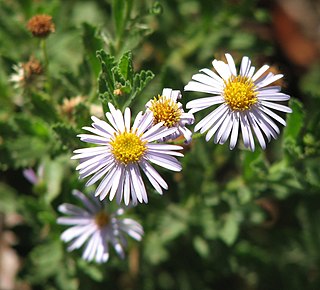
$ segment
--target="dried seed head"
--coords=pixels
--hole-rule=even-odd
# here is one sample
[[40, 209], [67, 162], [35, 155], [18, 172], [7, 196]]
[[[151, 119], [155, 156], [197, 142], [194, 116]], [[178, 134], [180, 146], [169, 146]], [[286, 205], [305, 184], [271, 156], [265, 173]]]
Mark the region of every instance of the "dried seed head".
[[28, 62], [24, 63], [22, 63], [22, 67], [24, 71], [25, 79], [28, 80], [36, 75], [41, 75], [43, 72], [43, 68], [40, 62], [32, 56], [31, 56]]
[[65, 98], [61, 106], [61, 110], [62, 114], [66, 115], [69, 119], [71, 119], [74, 111], [74, 108], [79, 104], [83, 102], [85, 98], [82, 96], [77, 96], [70, 99]]
[[16, 83], [13, 85], [17, 88], [23, 88], [32, 85], [37, 84], [35, 85], [40, 85], [43, 78], [43, 68], [40, 62], [32, 56], [31, 56], [28, 62], [22, 63], [17, 64], [19, 65], [14, 65], [13, 68], [15, 72], [11, 75], [10, 80], [11, 82]]
[[53, 22], [52, 21], [52, 17], [48, 15], [43, 14], [41, 15], [36, 15], [31, 18], [28, 22], [27, 24], [27, 28], [33, 35], [33, 36], [42, 38], [47, 36], [51, 33], [55, 31], [55, 26]]

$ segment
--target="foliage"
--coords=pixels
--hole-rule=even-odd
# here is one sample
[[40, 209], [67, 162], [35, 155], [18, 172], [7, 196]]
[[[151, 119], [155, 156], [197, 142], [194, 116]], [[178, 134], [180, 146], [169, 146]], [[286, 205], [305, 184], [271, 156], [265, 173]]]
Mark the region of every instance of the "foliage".
[[[76, 136], [83, 126], [89, 126], [91, 114], [102, 118], [109, 101], [122, 110], [130, 105], [134, 115], [143, 110], [145, 102], [160, 93], [165, 86], [182, 90], [184, 105], [194, 94], [183, 93], [183, 87], [200, 68], [209, 66], [214, 57], [220, 58], [224, 52], [232, 52], [239, 62], [241, 55], [248, 55], [259, 63], [261, 56], [272, 61], [278, 49], [273, 42], [261, 38], [254, 30], [245, 27], [270, 23], [268, 10], [258, 5], [256, 0], [226, 1], [179, 0], [155, 2], [141, 0], [89, 1], [36, 1], [0, 0], [0, 101], [0, 218], [15, 213], [21, 216], [23, 223], [6, 229], [14, 232], [18, 241], [14, 248], [22, 261], [16, 282], [34, 289], [184, 289], [289, 289], [318, 289], [320, 285], [320, 229], [317, 222], [320, 217], [319, 205], [320, 171], [319, 167], [320, 137], [317, 127], [319, 122], [319, 67], [315, 66], [307, 75], [300, 74], [298, 84], [286, 84], [292, 98], [289, 105], [293, 110], [279, 139], [271, 142], [265, 151], [249, 152], [240, 145], [231, 152], [228, 147], [205, 142], [204, 137], [195, 138], [190, 145], [184, 145], [183, 169], [181, 173], [161, 172], [170, 186], [162, 197], [149, 189], [149, 204], [131, 209], [128, 214], [140, 221], [144, 228], [145, 234], [140, 244], [130, 240], [126, 258], [122, 261], [112, 251], [109, 263], [101, 265], [83, 262], [80, 251], [68, 253], [60, 238], [63, 227], [56, 224], [57, 206], [64, 202], [73, 202], [71, 191], [76, 188], [88, 193], [75, 170], [76, 162], [70, 160], [72, 150], [84, 147]], [[17, 87], [9, 80], [13, 73], [13, 66], [28, 61], [32, 55], [44, 65], [44, 72], [34, 80]], [[38, 13], [53, 15], [56, 31], [44, 41], [33, 38], [26, 28], [27, 19]], [[32, 168], [36, 171], [42, 166], [43, 170], [35, 184], [30, 184], [23, 176], [23, 169]], [[279, 58], [277, 65], [290, 71], [290, 64]]]

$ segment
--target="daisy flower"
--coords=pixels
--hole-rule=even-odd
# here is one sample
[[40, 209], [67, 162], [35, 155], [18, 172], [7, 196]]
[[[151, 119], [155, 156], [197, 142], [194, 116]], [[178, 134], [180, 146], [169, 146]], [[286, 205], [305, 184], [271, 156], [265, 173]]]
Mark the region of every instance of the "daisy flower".
[[154, 118], [154, 124], [162, 122], [165, 127], [170, 128], [176, 128], [175, 132], [168, 136], [162, 138], [162, 141], [173, 140], [183, 135], [188, 144], [191, 140], [192, 134], [190, 130], [186, 128], [186, 125], [191, 125], [194, 121], [194, 116], [190, 113], [185, 113], [180, 102], [177, 102], [177, 100], [182, 98], [181, 92], [178, 90], [173, 90], [169, 88], [164, 88], [161, 95], [158, 95], [158, 97], [151, 100], [146, 104], [147, 111], [152, 111]]
[[85, 185], [89, 186], [95, 183], [100, 179], [103, 178], [95, 192], [95, 196], [100, 196], [101, 201], [109, 194], [110, 202], [115, 196], [119, 204], [124, 198], [124, 202], [127, 206], [131, 200], [132, 204], [148, 202], [147, 194], [140, 170], [142, 170], [154, 188], [158, 193], [162, 194], [162, 189], [168, 189], [168, 185], [150, 163], [151, 162], [155, 164], [174, 171], [180, 171], [182, 168], [180, 163], [174, 156], [183, 156], [183, 154], [175, 151], [183, 148], [180, 146], [153, 142], [176, 132], [176, 128], [168, 128], [163, 126], [163, 123], [153, 124], [153, 116], [151, 112], [143, 114], [140, 112], [135, 119], [132, 127], [130, 126], [131, 114], [129, 107], [125, 109], [124, 115], [109, 102], [110, 112], [105, 113], [110, 124], [95, 117], [91, 117], [93, 121], [92, 127], [84, 127], [82, 128], [94, 134], [82, 134], [78, 135], [82, 141], [95, 144], [99, 146], [75, 150], [72, 159], [79, 159], [80, 163], [76, 169], [79, 170], [81, 180], [92, 174], [92, 176]]
[[214, 143], [224, 144], [230, 135], [230, 150], [234, 148], [237, 142], [239, 130], [241, 130], [244, 146], [254, 152], [255, 148], [253, 133], [255, 135], [262, 149], [266, 149], [266, 140], [276, 139], [280, 132], [275, 120], [284, 126], [286, 125], [286, 121], [272, 110], [288, 113], [292, 112], [291, 108], [274, 102], [285, 101], [290, 99], [289, 95], [280, 92], [281, 87], [269, 85], [283, 77], [282, 74], [265, 73], [269, 68], [268, 64], [263, 66], [255, 72], [255, 67], [251, 66], [251, 62], [249, 58], [245, 56], [242, 59], [239, 72], [237, 72], [234, 60], [230, 54], [225, 54], [227, 62], [215, 60], [212, 63], [216, 73], [206, 68], [200, 70], [201, 73], [193, 75], [192, 80], [185, 87], [185, 91], [194, 91], [212, 94], [213, 96], [190, 101], [186, 106], [192, 114], [212, 106], [219, 105], [215, 109], [200, 121], [195, 127], [195, 131], [200, 130], [200, 134], [208, 131], [206, 135], [207, 142], [214, 136]]
[[113, 213], [106, 212], [101, 202], [94, 198], [87, 198], [82, 192], [75, 190], [72, 194], [82, 202], [84, 208], [72, 204], [66, 203], [59, 206], [58, 211], [69, 216], [57, 218], [58, 224], [71, 226], [61, 234], [61, 238], [64, 242], [69, 243], [68, 251], [72, 251], [85, 245], [82, 258], [88, 261], [95, 261], [99, 263], [107, 262], [109, 258], [109, 243], [113, 246], [118, 255], [124, 259], [124, 249], [127, 245], [125, 234], [130, 236], [137, 241], [141, 240], [143, 233], [143, 229], [141, 225], [132, 219], [126, 218], [122, 219], [118, 218], [125, 212], [121, 208]]

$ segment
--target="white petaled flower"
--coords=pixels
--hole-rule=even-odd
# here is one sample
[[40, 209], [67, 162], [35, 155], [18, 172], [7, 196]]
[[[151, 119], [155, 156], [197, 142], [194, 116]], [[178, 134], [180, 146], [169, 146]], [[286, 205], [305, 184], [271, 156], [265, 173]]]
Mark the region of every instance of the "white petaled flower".
[[192, 132], [186, 128], [186, 125], [190, 125], [194, 123], [194, 118], [193, 114], [184, 112], [181, 102], [177, 102], [177, 100], [182, 98], [181, 92], [178, 90], [173, 90], [169, 88], [164, 88], [162, 94], [149, 101], [146, 105], [147, 111], [152, 111], [154, 118], [154, 124], [162, 122], [165, 127], [170, 128], [176, 128], [175, 132], [168, 136], [163, 137], [161, 141], [173, 140], [183, 135], [188, 144], [191, 140], [192, 136]]
[[158, 193], [162, 194], [162, 189], [168, 189], [168, 185], [165, 181], [149, 162], [174, 171], [180, 171], [182, 168], [180, 163], [174, 156], [184, 156], [180, 152], [175, 151], [183, 148], [181, 146], [158, 143], [154, 142], [175, 132], [176, 128], [167, 128], [163, 126], [163, 123], [153, 124], [153, 116], [151, 112], [143, 114], [142, 111], [137, 115], [132, 126], [130, 125], [131, 119], [131, 113], [129, 108], [125, 109], [124, 115], [109, 102], [110, 112], [105, 113], [110, 124], [93, 116], [91, 117], [93, 121], [92, 127], [84, 127], [82, 128], [94, 134], [82, 134], [78, 135], [82, 141], [95, 144], [100, 146], [93, 147], [75, 150], [72, 159], [79, 159], [80, 163], [76, 169], [79, 170], [80, 178], [85, 178], [92, 175], [85, 186], [89, 186], [102, 179], [94, 194], [102, 200], [109, 194], [110, 202], [115, 196], [118, 203], [123, 200], [127, 206], [131, 200], [131, 204], [143, 203], [147, 203], [148, 199], [146, 190], [140, 170], [142, 170], [154, 188]]
[[61, 234], [61, 238], [64, 242], [69, 243], [68, 251], [72, 251], [85, 245], [82, 257], [85, 260], [100, 263], [108, 262], [109, 256], [109, 245], [110, 243], [120, 257], [124, 259], [124, 250], [127, 245], [125, 234], [129, 235], [134, 239], [138, 241], [142, 240], [143, 228], [139, 223], [129, 218], [120, 219], [120, 217], [125, 211], [121, 208], [112, 213], [108, 213], [104, 208], [102, 203], [98, 199], [86, 197], [82, 192], [76, 190], [72, 192], [82, 203], [84, 208], [68, 203], [61, 204], [57, 209], [62, 213], [69, 216], [57, 218], [58, 224], [71, 226]]
[[10, 82], [14, 83], [14, 86], [16, 89], [20, 87], [24, 83], [25, 79], [25, 71], [22, 64], [20, 63], [17, 65], [13, 65], [13, 67], [14, 73], [12, 74], [11, 75], [9, 79]]
[[229, 54], [225, 54], [227, 63], [222, 61], [214, 60], [212, 64], [217, 73], [205, 68], [200, 70], [201, 73], [193, 75], [192, 80], [185, 87], [185, 91], [192, 91], [208, 93], [213, 95], [213, 96], [190, 101], [186, 106], [192, 114], [212, 106], [220, 105], [195, 125], [195, 131], [200, 130], [200, 134], [208, 131], [206, 135], [207, 142], [214, 136], [214, 143], [224, 144], [230, 135], [230, 149], [234, 148], [237, 142], [239, 130], [241, 130], [244, 146], [254, 152], [255, 147], [253, 133], [256, 137], [262, 149], [266, 149], [266, 142], [265, 137], [269, 142], [272, 138], [276, 139], [280, 132], [278, 127], [274, 120], [285, 126], [286, 124], [285, 120], [274, 112], [272, 110], [288, 113], [292, 112], [291, 108], [274, 102], [290, 100], [290, 96], [280, 92], [281, 86], [269, 86], [274, 82], [283, 77], [281, 74], [266, 73], [270, 66], [265, 65], [256, 71], [249, 58], [245, 56], [242, 59], [238, 74], [233, 57]]

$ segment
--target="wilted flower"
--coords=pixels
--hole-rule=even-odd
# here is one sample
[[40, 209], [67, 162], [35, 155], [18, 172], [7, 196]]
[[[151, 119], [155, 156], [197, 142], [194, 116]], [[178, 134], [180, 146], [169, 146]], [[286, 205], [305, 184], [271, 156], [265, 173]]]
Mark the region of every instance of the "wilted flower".
[[40, 183], [43, 181], [44, 173], [44, 166], [42, 165], [40, 165], [37, 170], [37, 172], [33, 171], [35, 170], [31, 168], [28, 168], [24, 169], [22, 173], [23, 173], [24, 177], [32, 184], [35, 185]]
[[214, 142], [224, 144], [230, 135], [230, 149], [233, 149], [237, 143], [239, 126], [241, 129], [244, 146], [254, 152], [255, 147], [253, 133], [253, 131], [262, 149], [266, 149], [265, 135], [268, 141], [272, 138], [276, 139], [280, 132], [279, 128], [272, 119], [285, 126], [286, 124], [285, 120], [269, 109], [290, 113], [293, 111], [288, 107], [274, 102], [290, 100], [290, 96], [280, 92], [281, 87], [269, 85], [283, 77], [282, 74], [264, 73], [269, 69], [269, 65], [265, 65], [255, 72], [255, 67], [251, 66], [251, 62], [249, 58], [245, 56], [242, 60], [239, 73], [237, 73], [236, 67], [233, 59], [230, 54], [226, 54], [227, 63], [215, 59], [212, 63], [217, 73], [206, 68], [201, 70], [199, 74], [195, 74], [192, 79], [185, 87], [185, 91], [194, 91], [208, 93], [215, 96], [190, 101], [187, 106], [193, 113], [218, 104], [220, 105], [195, 126], [195, 131], [200, 130], [200, 133], [207, 131], [206, 140], [209, 141], [214, 135]]
[[185, 113], [182, 107], [182, 104], [177, 100], [182, 98], [181, 92], [178, 90], [173, 90], [169, 88], [164, 88], [162, 94], [149, 101], [146, 105], [147, 111], [151, 111], [154, 117], [154, 124], [157, 124], [161, 122], [168, 128], [176, 128], [175, 132], [166, 137], [162, 138], [162, 141], [173, 140], [183, 135], [188, 143], [191, 141], [192, 133], [189, 129], [186, 128], [186, 125], [191, 125], [194, 121], [194, 116], [190, 113]]
[[31, 168], [27, 168], [23, 170], [23, 174], [26, 179], [33, 185], [33, 191], [36, 193], [41, 195], [47, 191], [47, 185], [45, 179], [45, 167], [42, 163], [39, 167], [38, 165], [37, 171]]
[[13, 85], [17, 88], [24, 88], [30, 85], [35, 84], [40, 84], [43, 80], [39, 77], [43, 75], [43, 68], [41, 64], [38, 60], [33, 57], [30, 57], [29, 61], [24, 63], [19, 63], [18, 65], [14, 65], [13, 68], [14, 72], [11, 76], [9, 80], [15, 84]]
[[68, 99], [66, 97], [63, 101], [62, 105], [60, 107], [62, 114], [67, 116], [70, 120], [72, 118], [75, 107], [84, 101], [84, 97], [82, 96], [78, 96]]
[[120, 217], [125, 211], [121, 208], [112, 213], [108, 213], [101, 202], [93, 197], [91, 198], [86, 197], [82, 192], [75, 190], [72, 194], [82, 202], [84, 209], [73, 204], [65, 203], [59, 206], [58, 210], [62, 213], [68, 215], [67, 217], [60, 217], [56, 220], [58, 224], [72, 226], [61, 234], [61, 238], [64, 242], [69, 243], [68, 251], [72, 251], [81, 247], [85, 244], [85, 248], [82, 255], [82, 259], [89, 261], [95, 261], [99, 263], [107, 262], [109, 258], [109, 243], [113, 246], [118, 255], [124, 259], [124, 250], [127, 245], [125, 234], [129, 235], [136, 240], [140, 241], [143, 234], [143, 228], [139, 223], [129, 218], [120, 219]]
[[27, 26], [28, 30], [33, 34], [33, 36], [42, 38], [46, 37], [51, 33], [55, 31], [55, 26], [53, 22], [52, 21], [52, 17], [48, 15], [44, 14], [40, 15], [36, 15], [34, 16], [28, 21]]
[[176, 128], [165, 128], [161, 122], [153, 126], [153, 116], [151, 112], [143, 114], [139, 112], [131, 128], [131, 112], [129, 108], [125, 109], [124, 115], [109, 102], [110, 112], [106, 113], [106, 116], [111, 125], [93, 116], [91, 117], [93, 121], [92, 127], [84, 127], [82, 128], [94, 134], [79, 134], [82, 141], [99, 145], [99, 146], [75, 150], [72, 159], [80, 159], [80, 164], [75, 168], [79, 171], [81, 179], [93, 174], [86, 186], [96, 183], [99, 179], [103, 178], [95, 192], [96, 197], [99, 195], [101, 201], [109, 194], [110, 201], [116, 196], [118, 204], [124, 199], [125, 204], [128, 205], [131, 199], [133, 204], [140, 202], [148, 202], [147, 194], [140, 170], [141, 168], [156, 191], [162, 194], [162, 188], [167, 189], [167, 184], [155, 169], [151, 166], [150, 162], [174, 171], [180, 171], [182, 168], [180, 163], [174, 156], [184, 156], [180, 153], [175, 151], [183, 148], [181, 146], [166, 144], [154, 143], [154, 141], [168, 136], [176, 131]]

